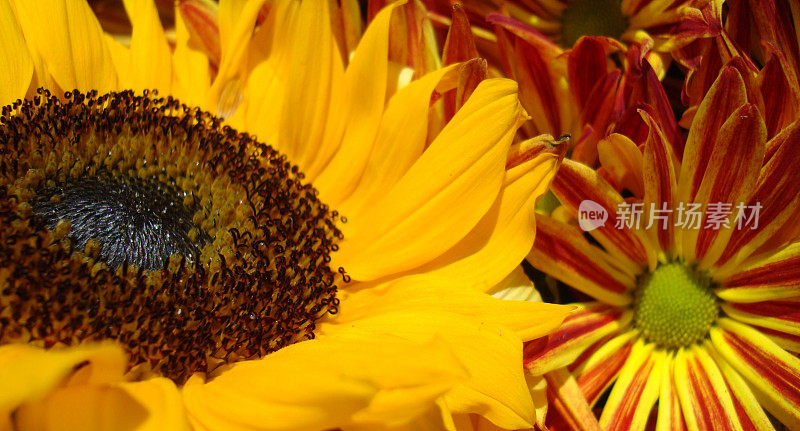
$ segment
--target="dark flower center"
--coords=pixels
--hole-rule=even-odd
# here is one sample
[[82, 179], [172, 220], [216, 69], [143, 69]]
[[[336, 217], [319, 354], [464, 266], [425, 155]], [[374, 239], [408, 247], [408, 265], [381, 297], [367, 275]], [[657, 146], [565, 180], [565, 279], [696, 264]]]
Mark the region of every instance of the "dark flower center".
[[4, 108], [0, 122], [0, 344], [19, 342], [53, 348], [103, 340], [117, 340], [129, 353], [132, 376], [163, 375], [181, 383], [194, 373], [212, 373], [221, 365], [265, 355], [297, 341], [313, 337], [316, 319], [337, 311], [336, 281], [348, 278], [331, 270], [328, 264], [342, 233], [336, 228], [337, 213], [320, 202], [313, 187], [303, 183], [303, 175], [278, 152], [246, 135], [222, 126], [219, 119], [169, 98], [140, 97], [126, 92], [103, 95], [68, 93], [61, 99], [41, 90], [39, 96]]

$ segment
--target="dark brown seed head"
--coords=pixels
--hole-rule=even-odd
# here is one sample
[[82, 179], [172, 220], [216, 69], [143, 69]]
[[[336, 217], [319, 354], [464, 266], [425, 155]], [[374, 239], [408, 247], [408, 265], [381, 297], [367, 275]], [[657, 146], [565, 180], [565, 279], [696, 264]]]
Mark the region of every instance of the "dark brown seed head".
[[279, 153], [251, 137], [220, 125], [220, 120], [169, 98], [141, 97], [126, 92], [103, 95], [70, 93], [59, 99], [42, 90], [33, 100], [20, 101], [3, 109], [0, 127], [0, 343], [25, 342], [49, 348], [107, 339], [117, 340], [128, 352], [134, 372], [160, 374], [182, 384], [193, 372], [209, 372], [221, 364], [256, 358], [313, 335], [315, 321], [326, 312], [336, 312], [336, 273], [327, 265], [341, 235], [335, 224], [336, 213], [318, 200], [316, 190], [302, 182], [303, 175]]

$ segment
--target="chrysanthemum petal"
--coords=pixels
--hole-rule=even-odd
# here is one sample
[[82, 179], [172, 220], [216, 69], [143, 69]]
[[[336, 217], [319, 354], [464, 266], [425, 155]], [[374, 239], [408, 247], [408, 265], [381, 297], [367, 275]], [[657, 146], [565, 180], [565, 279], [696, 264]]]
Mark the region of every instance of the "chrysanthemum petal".
[[570, 364], [587, 348], [600, 339], [625, 328], [630, 322], [632, 318], [632, 313], [618, 308], [599, 303], [576, 304], [580, 308], [566, 318], [562, 326], [555, 332], [549, 335], [543, 348], [536, 342], [526, 345], [524, 360], [526, 368], [534, 375], [540, 375], [550, 371]]
[[662, 374], [665, 370], [666, 352], [654, 350], [654, 345], [645, 343], [640, 339], [634, 345], [629, 356], [616, 381], [607, 401], [600, 418], [600, 424], [603, 429], [624, 430], [644, 430], [648, 420], [650, 411], [657, 400], [659, 395]]
[[714, 347], [748, 383], [763, 406], [774, 416], [786, 424], [800, 423], [800, 359], [783, 350], [768, 338], [751, 327], [723, 317], [718, 322], [718, 327], [712, 328], [710, 335]]
[[569, 429], [579, 431], [599, 431], [602, 430], [590, 407], [584, 397], [573, 375], [564, 368], [559, 368], [545, 374], [544, 376], [548, 384], [547, 389], [550, 395], [549, 399], [552, 403], [552, 407], [562, 418]]
[[[512, 429], [533, 427], [535, 412], [519, 361], [522, 351], [519, 335], [503, 326], [496, 325], [490, 317], [476, 318], [465, 318], [456, 307], [450, 312], [437, 311], [431, 312], [421, 311], [406, 307], [402, 310], [366, 317], [345, 325], [324, 325], [321, 329], [322, 333], [335, 335], [360, 327], [378, 337], [385, 337], [387, 333], [416, 342], [426, 341], [436, 334], [440, 337], [439, 343], [452, 346], [453, 352], [469, 373], [469, 379], [455, 385], [444, 397], [447, 408], [454, 413], [478, 413], [499, 426]], [[404, 359], [392, 358], [391, 363], [396, 364]]]
[[796, 156], [800, 146], [800, 119], [787, 127], [767, 143], [767, 147], [775, 149], [771, 157], [762, 168], [753, 196], [747, 204], [751, 208], [759, 207], [757, 219], [740, 229], [735, 230], [725, 251], [721, 257], [720, 262], [731, 260], [728, 267], [732, 269], [774, 237], [788, 224], [795, 225], [800, 206], [800, 183], [793, 174], [800, 170], [800, 163]]
[[[677, 202], [687, 204], [693, 202], [701, 204], [707, 216], [706, 204], [720, 202], [734, 205], [748, 201], [764, 156], [764, 143], [766, 139], [764, 125], [754, 105], [747, 105], [745, 85], [738, 71], [732, 67], [727, 67], [720, 75], [701, 104], [689, 133], [678, 183]], [[707, 268], [718, 258], [730, 235], [731, 228], [722, 227], [718, 230], [689, 227], [679, 230], [680, 240], [678, 245], [687, 259], [703, 259], [703, 266]], [[733, 221], [735, 213], [727, 218]], [[704, 216], [701, 224], [707, 223]]]
[[139, 382], [108, 385], [83, 385], [57, 389], [43, 399], [29, 403], [17, 410], [14, 416], [14, 424], [18, 430], [88, 430], [133, 429], [145, 431], [172, 430], [190, 430], [179, 390], [172, 381], [165, 378], [158, 378]]
[[765, 259], [758, 260], [749, 266], [744, 268], [731, 268], [732, 270], [738, 269], [738, 272], [720, 280], [721, 287], [716, 292], [719, 297], [729, 302], [755, 302], [795, 297], [800, 296], [800, 242], [797, 242]]
[[609, 263], [614, 259], [601, 249], [589, 243], [574, 226], [568, 225], [541, 214], [536, 214], [536, 224], [537, 230], [533, 248], [527, 260], [536, 268], [606, 303], [619, 306], [627, 305], [633, 300], [627, 291], [635, 287], [636, 280], [634, 275], [618, 269]]
[[315, 183], [323, 199], [331, 205], [335, 205], [342, 201], [352, 193], [361, 177], [374, 144], [384, 110], [388, 89], [387, 85], [389, 38], [389, 30], [393, 9], [400, 4], [395, 3], [380, 11], [370, 23], [353, 55], [345, 73], [346, 98], [345, 102], [346, 122], [340, 146], [330, 161], [321, 172]]
[[761, 333], [769, 338], [779, 346], [793, 353], [800, 353], [800, 335], [793, 335], [780, 331], [762, 327], [755, 325], [751, 325]]
[[649, 240], [639, 231], [628, 229], [621, 229], [616, 226], [616, 221], [622, 219], [617, 216], [618, 206], [624, 202], [620, 194], [615, 191], [596, 171], [585, 165], [569, 160], [565, 160], [553, 181], [551, 189], [562, 204], [576, 214], [581, 203], [586, 200], [590, 200], [604, 208], [608, 215], [608, 222], [592, 231], [591, 235], [613, 256], [626, 263], [627, 267], [635, 267], [639, 265], [649, 265], [655, 268], [656, 256], [649, 246]]
[[800, 335], [800, 302], [797, 297], [792, 300], [755, 302], [747, 303], [725, 303], [721, 304], [721, 308], [729, 316], [739, 321], [756, 325], [780, 331], [794, 335]]
[[668, 354], [664, 364], [664, 371], [662, 375], [660, 391], [658, 402], [658, 409], [656, 427], [656, 431], [685, 431], [687, 429], [677, 392], [676, 383], [674, 379], [674, 367], [675, 359], [674, 354]]
[[157, 89], [163, 96], [171, 93], [173, 77], [172, 54], [159, 18], [155, 3], [151, 0], [125, 0], [124, 5], [133, 28], [131, 36], [130, 47], [131, 64], [136, 64], [135, 68], [126, 75], [129, 81], [121, 83], [124, 88], [145, 89]]
[[703, 348], [695, 346], [689, 350], [680, 350], [675, 357], [674, 374], [677, 390], [687, 425], [691, 429], [720, 429], [737, 430], [741, 429], [731, 393], [722, 374], [712, 358]]
[[375, 287], [348, 294], [345, 299], [347, 306], [342, 308], [333, 320], [335, 325], [346, 325], [376, 314], [405, 311], [433, 312], [437, 310], [447, 310], [482, 321], [493, 322], [507, 327], [517, 332], [522, 340], [526, 341], [544, 336], [556, 330], [561, 324], [574, 310], [573, 306], [560, 305], [537, 302], [498, 299], [475, 290], [465, 288], [458, 280], [446, 278], [433, 278], [429, 276], [406, 277]]
[[[344, 225], [345, 237], [336, 256], [336, 266], [344, 266], [353, 278], [360, 281], [373, 280], [417, 267], [444, 253], [470, 232], [490, 208], [502, 185], [505, 159], [515, 131], [524, 117], [516, 95], [516, 84], [512, 81], [501, 79], [484, 80], [470, 98], [405, 175], [368, 211]], [[446, 224], [438, 221], [446, 216]]]
[[712, 357], [723, 374], [728, 391], [731, 393], [734, 406], [739, 420], [745, 430], [755, 429], [761, 431], [775, 430], [765, 413], [758, 400], [742, 377], [733, 368], [727, 361], [723, 359], [713, 346], [707, 339], [704, 343], [704, 348]]
[[465, 286], [473, 285], [482, 290], [486, 290], [497, 284], [515, 267], [522, 261], [533, 245], [536, 228], [534, 223], [535, 201], [546, 191], [559, 163], [559, 157], [551, 153], [546, 153], [507, 171], [503, 187], [494, 204], [473, 230], [469, 233], [450, 250], [430, 263], [423, 266], [417, 272], [459, 280]]
[[33, 63], [19, 25], [16, 19], [10, 3], [6, 0], [0, 2], [0, 51], [0, 76], [3, 76], [3, 84], [0, 88], [0, 106], [4, 106], [24, 96], [30, 85], [33, 74]]
[[600, 162], [606, 169], [616, 183], [623, 188], [627, 189], [632, 192], [635, 196], [642, 196], [644, 193], [642, 163], [642, 153], [634, 142], [624, 135], [614, 133], [601, 140], [597, 145]]
[[49, 73], [61, 89], [68, 90], [77, 89], [82, 91], [98, 90], [101, 94], [117, 88], [117, 74], [99, 22], [86, 2], [79, 0], [47, 0], [31, 2], [16, 0], [17, 19], [26, 39], [41, 58]]
[[364, 422], [372, 422], [376, 413], [386, 413], [386, 422], [404, 423], [427, 411], [437, 398], [452, 388], [455, 383], [465, 378], [465, 369], [443, 341], [431, 335], [421, 342], [404, 339], [384, 333], [378, 340], [362, 328], [353, 327], [337, 336], [326, 336], [288, 346], [260, 360], [240, 362], [207, 384], [192, 379], [184, 386], [184, 404], [194, 424], [211, 429], [319, 430], [340, 427], [357, 420], [359, 414]]
[[605, 390], [609, 387], [625, 364], [630, 354], [635, 341], [634, 338], [638, 335], [638, 331], [628, 331], [606, 342], [582, 363], [580, 367], [572, 371], [577, 377], [577, 381], [580, 388], [590, 405], [594, 405]]
[[58, 386], [82, 383], [97, 384], [121, 381], [127, 359], [121, 349], [114, 344], [107, 344], [47, 351], [27, 345], [8, 344], [0, 347], [0, 379], [3, 383], [3, 389], [0, 393], [0, 415], [6, 415], [24, 402], [40, 398]]
[[[649, 125], [649, 133], [645, 145], [643, 159], [644, 205], [645, 211], [648, 216], [648, 222], [653, 219], [653, 224], [649, 231], [652, 243], [658, 243], [664, 253], [670, 253], [674, 244], [674, 224], [672, 212], [660, 213], [650, 212], [666, 209], [671, 210], [675, 208], [675, 196], [677, 188], [678, 161], [672, 149], [672, 145], [668, 142], [659, 125], [648, 113], [641, 111], [642, 118]], [[656, 218], [656, 214], [664, 219]]]

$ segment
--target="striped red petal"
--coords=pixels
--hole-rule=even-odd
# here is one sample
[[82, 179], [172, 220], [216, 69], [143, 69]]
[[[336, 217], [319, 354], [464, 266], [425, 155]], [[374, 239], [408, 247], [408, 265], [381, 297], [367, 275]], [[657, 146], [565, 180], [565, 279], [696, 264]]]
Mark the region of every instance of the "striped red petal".
[[673, 379], [675, 358], [674, 354], [669, 354], [665, 360], [665, 371], [662, 376], [661, 385], [658, 403], [658, 408], [656, 428], [659, 431], [685, 431], [687, 429], [677, 392], [675, 379]]
[[719, 297], [730, 302], [756, 302], [789, 298], [800, 296], [800, 242], [797, 242], [765, 259], [759, 260], [739, 272], [735, 273], [720, 281], [721, 287], [716, 291]]
[[640, 339], [633, 347], [629, 357], [620, 373], [603, 410], [600, 420], [601, 427], [606, 430], [644, 430], [650, 415], [650, 411], [658, 399], [662, 374], [665, 372], [665, 366], [666, 353], [662, 351], [654, 351], [654, 345], [645, 343]]
[[718, 321], [718, 325], [710, 331], [711, 340], [715, 349], [748, 383], [763, 407], [783, 423], [790, 426], [800, 425], [800, 359], [785, 351], [756, 329], [723, 317]]
[[595, 342], [628, 326], [632, 318], [632, 313], [619, 308], [599, 303], [577, 304], [579, 308], [566, 318], [560, 329], [546, 337], [544, 344], [534, 341], [525, 344], [523, 351], [524, 364], [531, 374], [541, 375], [555, 369], [567, 366], [578, 358], [581, 353]]
[[591, 231], [591, 235], [613, 256], [626, 262], [630, 265], [648, 265], [654, 268], [656, 261], [655, 253], [646, 237], [642, 231], [618, 227], [618, 223], [626, 220], [618, 215], [618, 210], [624, 201], [621, 195], [614, 190], [612, 186], [595, 171], [587, 166], [571, 160], [564, 160], [551, 186], [551, 190], [558, 198], [560, 202], [574, 214], [578, 214], [581, 203], [588, 200], [603, 208], [608, 215], [608, 219], [605, 224]]
[[[651, 209], [656, 211], [664, 209], [666, 203], [666, 209], [675, 210], [675, 196], [677, 189], [678, 160], [660, 126], [648, 113], [642, 111], [642, 117], [649, 126], [650, 130], [645, 145], [643, 159], [644, 199], [645, 208], [649, 213], [648, 220], [656, 221], [648, 232], [656, 241], [665, 253], [671, 253], [674, 247], [674, 227], [673, 212], [650, 213]], [[663, 219], [656, 219], [655, 214], [665, 218]]]
[[680, 350], [675, 357], [674, 374], [678, 395], [684, 414], [684, 419], [690, 429], [711, 430], [741, 430], [734, 399], [722, 373], [711, 356], [701, 347], [696, 346], [688, 350]]
[[721, 307], [727, 315], [739, 321], [787, 333], [793, 335], [800, 335], [800, 298], [794, 298], [794, 300], [772, 301], [768, 301], [749, 303], [730, 303], [722, 304]]
[[623, 367], [630, 355], [635, 339], [638, 335], [638, 331], [630, 331], [604, 342], [582, 365], [579, 369], [574, 370], [573, 374], [577, 375], [578, 386], [590, 405], [594, 405], [603, 393], [611, 384]]
[[549, 427], [553, 429], [561, 429], [562, 424], [572, 431], [600, 431], [601, 429], [591, 409], [583, 395], [573, 375], [564, 368], [560, 368], [549, 372], [544, 376], [548, 384], [548, 398], [557, 414], [547, 419], [551, 421], [557, 416], [558, 425]]
[[615, 268], [611, 263], [614, 259], [601, 249], [589, 243], [574, 226], [563, 223], [544, 215], [536, 214], [537, 232], [532, 250], [527, 259], [536, 268], [599, 300], [613, 305], [622, 306], [629, 304], [632, 299], [627, 292], [636, 286], [635, 274]]
[[739, 263], [766, 243], [781, 233], [785, 225], [789, 224], [794, 228], [796, 215], [800, 214], [800, 159], [796, 156], [800, 148], [800, 120], [793, 123], [767, 143], [768, 148], [774, 149], [772, 155], [762, 169], [753, 196], [747, 204], [750, 208], [760, 207], [756, 226], [752, 224], [735, 230], [718, 264], [733, 258], [732, 266]]

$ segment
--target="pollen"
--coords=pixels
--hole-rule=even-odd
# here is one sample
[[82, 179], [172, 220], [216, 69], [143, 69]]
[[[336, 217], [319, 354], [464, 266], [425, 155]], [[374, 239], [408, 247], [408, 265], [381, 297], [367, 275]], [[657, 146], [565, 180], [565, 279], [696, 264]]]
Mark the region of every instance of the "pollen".
[[160, 375], [182, 383], [194, 373], [209, 374], [222, 365], [263, 356], [292, 343], [314, 336], [315, 322], [325, 314], [337, 312], [336, 285], [347, 278], [343, 269], [330, 269], [330, 257], [342, 235], [335, 225], [339, 215], [319, 200], [316, 190], [304, 181], [301, 171], [273, 148], [221, 124], [221, 119], [168, 98], [124, 92], [102, 95], [71, 92], [58, 98], [41, 89], [36, 97], [3, 108], [0, 123], [0, 344], [22, 342], [49, 348], [113, 339], [127, 350], [132, 375]]
[[712, 290], [709, 278], [703, 274], [690, 268], [679, 262], [672, 262], [658, 267], [651, 273], [641, 278], [636, 294], [634, 323], [646, 340], [668, 349], [676, 349], [688, 346], [703, 340], [718, 317], [719, 311], [715, 295]]

